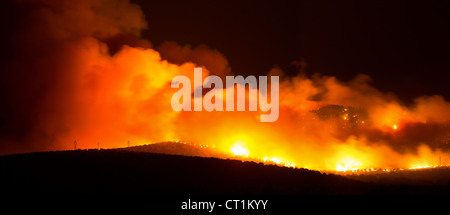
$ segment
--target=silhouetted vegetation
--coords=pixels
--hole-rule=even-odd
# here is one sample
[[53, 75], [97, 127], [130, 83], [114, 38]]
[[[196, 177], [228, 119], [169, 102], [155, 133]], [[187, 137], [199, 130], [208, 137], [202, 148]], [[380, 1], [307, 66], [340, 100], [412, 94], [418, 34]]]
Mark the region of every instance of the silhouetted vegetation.
[[356, 180], [375, 183], [380, 184], [408, 185], [450, 185], [450, 167], [442, 166], [444, 167], [431, 168], [404, 170], [385, 172], [378, 171], [359, 174], [351, 174], [346, 177], [348, 177]]
[[112, 150], [122, 151], [143, 152], [155, 153], [162, 154], [178, 155], [193, 156], [204, 157], [227, 158], [231, 156], [211, 149], [207, 146], [203, 145], [198, 145], [180, 142], [162, 142], [160, 143], [156, 143], [152, 144], [135, 146], [123, 148], [111, 149]]
[[360, 194], [413, 193], [417, 194], [430, 193], [449, 193], [448, 185], [384, 185], [358, 181], [340, 176], [303, 169], [296, 169], [243, 161], [160, 154], [119, 150], [78, 150], [72, 151], [34, 153], [4, 156], [0, 157], [0, 166], [1, 178], [0, 188], [3, 193], [8, 192], [16, 194], [27, 193], [54, 192], [88, 194], [102, 193], [117, 194], [262, 194]]

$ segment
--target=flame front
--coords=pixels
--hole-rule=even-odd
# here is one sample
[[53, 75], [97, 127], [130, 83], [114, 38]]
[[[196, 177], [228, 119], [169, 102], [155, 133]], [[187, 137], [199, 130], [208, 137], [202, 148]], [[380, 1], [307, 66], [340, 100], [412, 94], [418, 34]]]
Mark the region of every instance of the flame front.
[[243, 146], [244, 144], [240, 141], [238, 142], [237, 142], [232, 146], [231, 151], [234, 155], [239, 156], [244, 156], [248, 157], [249, 155], [249, 151], [245, 148]]

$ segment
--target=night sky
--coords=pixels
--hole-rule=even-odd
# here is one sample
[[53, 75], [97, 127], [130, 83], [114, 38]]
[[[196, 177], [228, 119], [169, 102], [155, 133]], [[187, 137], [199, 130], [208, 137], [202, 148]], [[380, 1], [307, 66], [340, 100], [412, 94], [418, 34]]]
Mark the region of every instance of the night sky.
[[143, 32], [143, 37], [153, 42], [156, 47], [164, 41], [175, 41], [183, 45], [190, 44], [195, 46], [203, 44], [224, 54], [230, 63], [233, 74], [255, 75], [266, 74], [275, 64], [291, 75], [298, 73], [298, 63], [301, 59], [308, 66], [303, 70], [310, 75], [316, 73], [333, 76], [343, 80], [350, 80], [357, 74], [362, 73], [370, 75], [373, 80], [373, 85], [382, 91], [395, 93], [402, 101], [409, 103], [417, 96], [439, 94], [450, 100], [448, 74], [450, 67], [450, 2], [445, 1], [246, 1], [156, 1], [132, 0], [140, 5], [149, 24], [149, 29]]

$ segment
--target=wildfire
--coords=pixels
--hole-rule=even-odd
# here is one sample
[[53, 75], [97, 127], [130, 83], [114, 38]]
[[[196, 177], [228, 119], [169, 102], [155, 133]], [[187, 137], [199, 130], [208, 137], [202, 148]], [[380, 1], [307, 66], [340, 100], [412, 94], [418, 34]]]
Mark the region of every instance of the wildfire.
[[422, 166], [415, 166], [408, 169], [417, 169], [432, 168], [436, 167], [438, 166], [424, 165]]
[[243, 156], [248, 157], [249, 155], [249, 150], [243, 146], [245, 143], [241, 141], [236, 142], [233, 146], [232, 145], [231, 152], [236, 156]]
[[[265, 157], [261, 160], [265, 163], [270, 164], [275, 164], [281, 166], [290, 167], [295, 168], [296, 167], [295, 163], [291, 162], [279, 157], [274, 157], [268, 158], [270, 157]], [[305, 168], [304, 166], [303, 168]]]
[[[208, 84], [205, 77], [214, 75], [220, 77], [237, 76], [225, 56], [218, 50], [212, 50], [204, 46], [194, 47], [167, 41], [154, 49], [151, 42], [140, 37], [140, 32], [148, 27], [141, 10], [127, 1], [117, 10], [108, 11], [109, 6], [102, 10], [84, 2], [76, 7], [67, 7], [55, 1], [44, 4], [31, 4], [41, 8], [30, 15], [39, 26], [50, 27], [39, 32], [39, 36], [30, 44], [23, 40], [16, 43], [30, 45], [29, 50], [37, 51], [33, 56], [47, 55], [28, 62], [24, 59], [14, 59], [7, 74], [25, 83], [7, 85], [7, 91], [28, 92], [18, 97], [10, 96], [6, 102], [7, 106], [15, 115], [7, 118], [36, 120], [23, 126], [23, 131], [31, 132], [23, 139], [16, 135], [0, 140], [13, 147], [24, 146], [28, 144], [14, 144], [27, 140], [31, 148], [19, 150], [51, 150], [72, 149], [74, 140], [78, 143], [77, 148], [98, 148], [99, 141], [104, 149], [122, 147], [130, 139], [133, 144], [178, 140], [197, 144], [201, 148], [214, 148], [222, 153], [246, 160], [253, 159], [269, 164], [318, 170], [349, 171], [376, 169], [423, 168], [437, 164], [441, 155], [442, 165], [450, 164], [450, 103], [441, 96], [420, 96], [410, 105], [406, 105], [394, 95], [380, 91], [371, 85], [370, 77], [360, 74], [350, 81], [341, 81], [336, 77], [305, 73], [280, 76], [279, 91], [279, 117], [276, 122], [262, 123], [260, 117], [261, 107], [256, 111], [174, 111], [171, 106], [171, 97], [177, 91], [169, 86], [175, 76], [184, 76], [193, 81], [195, 67], [202, 67], [203, 74], [191, 86], [186, 98], [192, 95], [192, 105], [205, 98], [195, 95], [195, 89], [207, 89], [200, 85]], [[245, 94], [256, 93], [258, 98], [268, 98], [269, 92], [263, 92], [244, 84], [235, 84], [236, 89], [245, 89], [245, 93], [236, 96], [233, 110], [237, 110], [238, 96], [246, 96], [244, 106], [250, 105], [249, 98]], [[210, 89], [209, 100], [232, 105], [225, 95], [227, 86]], [[127, 43], [121, 39], [123, 35], [133, 36], [132, 44], [120, 44], [120, 50], [108, 46], [116, 40]], [[267, 71], [249, 71], [260, 74], [267, 72], [268, 76], [284, 73], [279, 67]], [[29, 71], [38, 71], [43, 80], [25, 79]], [[48, 12], [61, 11], [50, 16], [41, 16], [41, 11]], [[30, 28], [19, 32], [32, 32], [38, 28]], [[12, 128], [21, 124], [16, 122], [11, 124]], [[60, 44], [48, 47], [41, 44]], [[89, 16], [77, 16], [77, 14], [89, 14]], [[92, 20], [102, 20], [98, 24]]]
[[361, 161], [358, 160], [350, 156], [347, 156], [339, 160], [335, 170], [338, 171], [342, 171], [357, 170], [361, 168]]
[[290, 167], [295, 168], [296, 167], [295, 163], [286, 160], [282, 158], [277, 156], [273, 157], [265, 157], [261, 159], [262, 158], [254, 157], [250, 157], [250, 152], [246, 145], [249, 145], [243, 141], [239, 140], [234, 143], [231, 147], [230, 152], [235, 156], [241, 157], [241, 159], [246, 160], [252, 161], [261, 162], [261, 161], [266, 164], [273, 164], [281, 166]]

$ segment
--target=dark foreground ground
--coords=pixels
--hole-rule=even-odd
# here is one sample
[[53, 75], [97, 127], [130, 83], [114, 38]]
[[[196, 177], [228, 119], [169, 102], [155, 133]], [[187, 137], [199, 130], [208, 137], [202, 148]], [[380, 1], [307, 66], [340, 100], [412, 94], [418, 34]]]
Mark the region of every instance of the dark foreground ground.
[[175, 195], [212, 194], [302, 194], [450, 194], [449, 184], [401, 184], [377, 183], [368, 181], [364, 182], [340, 176], [302, 169], [296, 169], [232, 160], [159, 154], [133, 151], [109, 150], [79, 150], [75, 151], [46, 152], [12, 155], [0, 157], [0, 193], [49, 193], [100, 194], [153, 194]]

